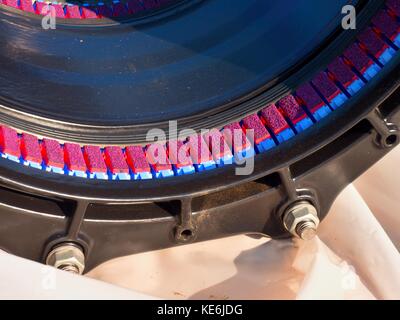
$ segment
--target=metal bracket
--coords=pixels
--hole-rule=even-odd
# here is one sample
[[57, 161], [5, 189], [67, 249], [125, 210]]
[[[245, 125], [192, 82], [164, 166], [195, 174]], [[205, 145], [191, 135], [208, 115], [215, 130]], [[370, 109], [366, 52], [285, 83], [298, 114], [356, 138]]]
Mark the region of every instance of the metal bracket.
[[59, 236], [55, 235], [51, 241], [47, 243], [44, 249], [43, 260], [44, 261], [46, 260], [49, 253], [56, 247], [61, 245], [65, 243], [74, 244], [82, 249], [84, 254], [87, 255], [89, 251], [89, 247], [88, 242], [82, 239], [80, 235], [80, 230], [89, 204], [90, 203], [84, 200], [80, 200], [76, 202], [76, 205], [73, 210], [73, 214], [69, 216], [69, 220], [70, 219], [67, 233], [63, 236], [59, 235]]
[[192, 198], [184, 198], [181, 202], [180, 223], [175, 230], [175, 240], [180, 243], [186, 243], [194, 241], [197, 235], [197, 229], [193, 223], [192, 214]]
[[281, 218], [286, 210], [291, 206], [297, 202], [303, 201], [307, 201], [313, 205], [316, 209], [319, 214], [319, 202], [318, 204], [316, 193], [310, 189], [306, 188], [298, 188], [295, 179], [293, 179], [290, 167], [285, 167], [279, 171], [279, 175], [281, 180], [282, 185], [287, 195], [286, 201], [280, 206], [277, 212], [278, 217]]
[[400, 132], [399, 127], [394, 124], [389, 122], [382, 114], [378, 108], [376, 108], [369, 114], [367, 118], [373, 127], [376, 132], [374, 141], [378, 147], [383, 148], [392, 148], [399, 143], [400, 139]]

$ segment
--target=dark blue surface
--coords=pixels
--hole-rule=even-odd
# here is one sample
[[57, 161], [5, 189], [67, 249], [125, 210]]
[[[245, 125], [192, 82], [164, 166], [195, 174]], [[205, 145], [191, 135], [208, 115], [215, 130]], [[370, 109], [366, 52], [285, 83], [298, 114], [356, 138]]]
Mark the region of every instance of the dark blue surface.
[[107, 28], [87, 29], [79, 27], [67, 28], [60, 26], [55, 30], [42, 30], [40, 20], [14, 17], [5, 18], [8, 13], [0, 13], [0, 96], [21, 105], [20, 109], [49, 117], [73, 122], [120, 125], [161, 121], [199, 114], [237, 98], [273, 80], [306, 56], [340, 25], [342, 6], [353, 1], [341, 0], [294, 0], [290, 1], [274, 0], [208, 0], [179, 14], [154, 23], [135, 28], [128, 25]]

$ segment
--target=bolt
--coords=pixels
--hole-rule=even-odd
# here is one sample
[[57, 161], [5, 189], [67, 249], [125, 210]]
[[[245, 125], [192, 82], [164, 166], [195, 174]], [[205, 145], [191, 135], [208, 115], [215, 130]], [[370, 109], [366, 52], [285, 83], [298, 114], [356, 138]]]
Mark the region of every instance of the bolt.
[[300, 201], [288, 207], [283, 216], [283, 222], [284, 226], [291, 234], [300, 238], [304, 240], [310, 240], [315, 237], [319, 222], [318, 214], [316, 209], [310, 202], [306, 201]]
[[72, 243], [65, 243], [55, 247], [48, 255], [46, 260], [46, 264], [54, 267], [61, 270], [76, 274], [82, 274], [84, 270], [85, 266], [85, 257], [83, 252], [81, 248], [76, 245]]

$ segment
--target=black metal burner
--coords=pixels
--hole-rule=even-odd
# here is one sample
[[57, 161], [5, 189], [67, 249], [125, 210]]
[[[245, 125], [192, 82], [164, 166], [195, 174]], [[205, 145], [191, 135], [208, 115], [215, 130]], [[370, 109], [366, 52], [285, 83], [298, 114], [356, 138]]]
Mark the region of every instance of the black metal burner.
[[[36, 134], [33, 140], [37, 144], [43, 135], [58, 140], [55, 149], [67, 142], [102, 144], [142, 143], [147, 130], [157, 125], [162, 128], [172, 119], [179, 119], [180, 125], [197, 129], [223, 126], [260, 110], [271, 103], [279, 103], [290, 93], [293, 104], [299, 103], [312, 126], [301, 131], [301, 120], [286, 112], [284, 120], [294, 133], [293, 138], [279, 142], [276, 134], [268, 127], [276, 147], [256, 155], [253, 174], [245, 176], [236, 175], [235, 166], [221, 166], [213, 170], [161, 179], [126, 181], [106, 181], [71, 177], [29, 167], [18, 157], [1, 149], [0, 170], [0, 249], [37, 261], [45, 262], [50, 253], [61, 244], [72, 244], [84, 252], [86, 271], [114, 257], [239, 234], [257, 234], [280, 238], [290, 235], [281, 222], [283, 214], [296, 203], [305, 201], [314, 207], [320, 219], [324, 218], [339, 192], [400, 142], [400, 64], [398, 0], [349, 2], [357, 5], [357, 30], [342, 30], [340, 8], [349, 1], [257, 1], [210, 0], [197, 2], [154, 20], [127, 22], [114, 21], [108, 25], [61, 24], [56, 30], [43, 31], [38, 23], [41, 18], [0, 7], [0, 123], [6, 125], [15, 139], [7, 138], [19, 153], [17, 130]], [[322, 102], [314, 111], [296, 95], [299, 85], [309, 84]], [[349, 83], [338, 81], [343, 74], [327, 66], [337, 57], [354, 77]], [[319, 74], [334, 85], [316, 88], [315, 77]], [[382, 50], [376, 50], [368, 41], [368, 36], [374, 37]], [[319, 109], [328, 109], [330, 113], [317, 120]], [[350, 58], [343, 53], [349, 48], [353, 50]], [[371, 19], [380, 15], [388, 20]], [[367, 37], [359, 38], [366, 29]], [[335, 94], [327, 94], [333, 86]]]

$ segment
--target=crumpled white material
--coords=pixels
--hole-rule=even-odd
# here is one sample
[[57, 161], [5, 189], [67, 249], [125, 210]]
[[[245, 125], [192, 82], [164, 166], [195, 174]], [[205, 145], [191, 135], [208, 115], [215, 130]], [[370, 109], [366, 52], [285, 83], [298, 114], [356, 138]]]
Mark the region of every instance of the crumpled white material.
[[[319, 237], [309, 242], [295, 240], [276, 241], [264, 238], [260, 239], [239, 236], [124, 257], [107, 262], [93, 270], [85, 277], [76, 276], [0, 252], [0, 299], [18, 298], [27, 299], [111, 299], [133, 299], [156, 298], [185, 299], [400, 299], [400, 191], [398, 187], [400, 179], [400, 149], [399, 147], [341, 194], [318, 230]], [[91, 277], [105, 282], [95, 281]]]

